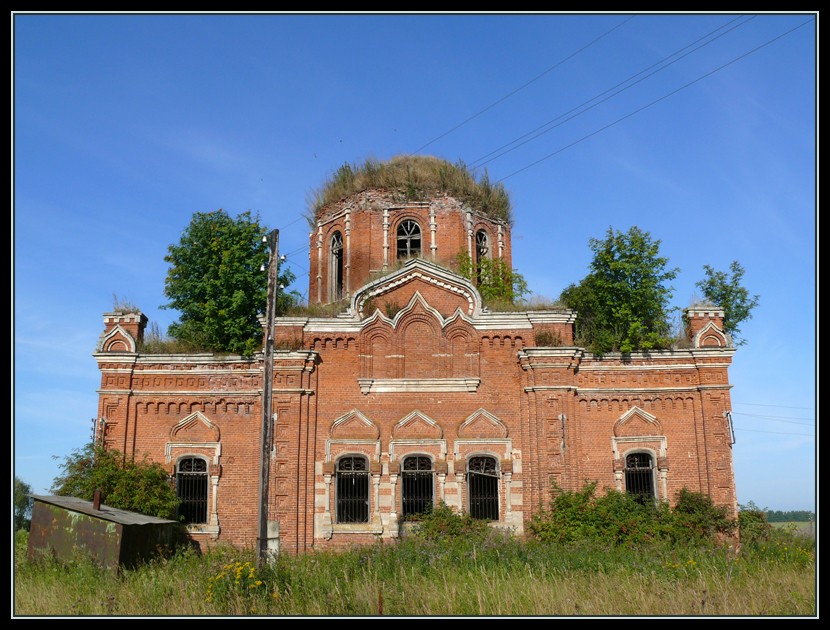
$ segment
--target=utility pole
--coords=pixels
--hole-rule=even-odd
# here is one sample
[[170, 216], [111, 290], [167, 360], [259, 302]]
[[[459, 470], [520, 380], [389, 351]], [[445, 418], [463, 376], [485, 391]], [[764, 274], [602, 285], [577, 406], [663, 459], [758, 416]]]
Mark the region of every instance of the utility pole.
[[272, 439], [272, 385], [273, 381], [274, 331], [276, 299], [278, 288], [278, 272], [279, 258], [278, 254], [279, 230], [274, 229], [269, 235], [263, 237], [263, 242], [267, 242], [270, 250], [270, 255], [267, 273], [267, 295], [263, 379], [261, 445], [261, 465], [259, 485], [259, 518], [257, 563], [260, 567], [268, 558], [268, 519], [270, 464], [270, 454]]

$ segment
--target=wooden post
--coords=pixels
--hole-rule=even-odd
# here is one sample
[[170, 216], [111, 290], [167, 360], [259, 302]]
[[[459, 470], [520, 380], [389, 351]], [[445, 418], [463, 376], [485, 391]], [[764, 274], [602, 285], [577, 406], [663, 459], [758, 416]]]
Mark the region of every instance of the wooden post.
[[261, 445], [261, 465], [259, 485], [259, 520], [257, 565], [261, 566], [268, 558], [268, 520], [270, 465], [270, 454], [272, 439], [272, 397], [274, 342], [274, 331], [276, 299], [278, 288], [278, 272], [279, 258], [278, 253], [279, 231], [275, 229], [263, 240], [267, 240], [270, 250], [267, 283], [266, 323], [264, 353], [262, 408]]

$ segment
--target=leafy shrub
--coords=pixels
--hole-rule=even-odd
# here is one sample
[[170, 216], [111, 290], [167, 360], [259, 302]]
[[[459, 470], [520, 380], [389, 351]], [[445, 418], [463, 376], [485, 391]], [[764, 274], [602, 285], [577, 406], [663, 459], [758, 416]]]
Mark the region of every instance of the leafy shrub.
[[501, 310], [502, 305], [513, 305], [529, 293], [527, 283], [523, 276], [508, 265], [504, 259], [498, 258], [484, 258], [474, 262], [468, 252], [462, 251], [457, 254], [456, 259], [459, 274], [469, 279], [475, 284], [485, 304], [494, 310]]
[[763, 510], [758, 509], [753, 506], [748, 508], [741, 506], [739, 510], [738, 519], [740, 538], [742, 544], [758, 544], [768, 542], [772, 536], [772, 527], [767, 521], [766, 515]]
[[733, 533], [736, 523], [727, 517], [725, 508], [713, 506], [710, 496], [681, 489], [674, 509], [662, 502], [643, 501], [639, 496], [608, 489], [601, 497], [597, 495], [597, 482], [590, 482], [578, 491], [565, 491], [555, 488], [549, 508], [540, 510], [530, 521], [528, 528], [530, 535], [543, 542], [554, 543], [579, 543], [586, 542], [615, 547], [635, 547], [655, 543], [675, 544], [717, 542], [719, 537]]
[[726, 506], [715, 506], [710, 496], [702, 493], [692, 492], [683, 487], [678, 493], [673, 511], [674, 521], [674, 528], [679, 531], [679, 539], [701, 541], [710, 540], [718, 536], [726, 536], [732, 534], [736, 530], [737, 522], [728, 518], [728, 510]]
[[482, 540], [488, 536], [489, 528], [487, 521], [475, 519], [467, 513], [459, 514], [443, 502], [426, 513], [408, 516], [407, 520], [415, 523], [413, 533], [416, 537], [428, 540], [461, 539], [469, 539]]
[[103, 502], [110, 506], [160, 518], [175, 519], [179, 501], [174, 488], [164, 467], [145, 458], [138, 461], [128, 459], [116, 449], [106, 449], [99, 444], [89, 443], [66, 457], [61, 467], [62, 473], [53, 482], [51, 493], [61, 496], [70, 496], [92, 501], [96, 490], [101, 490]]
[[556, 488], [549, 509], [540, 511], [530, 522], [530, 533], [544, 542], [568, 543], [575, 542], [592, 542], [614, 546], [636, 546], [664, 537], [666, 514], [665, 506], [648, 501], [643, 502], [633, 495], [610, 490], [601, 496], [596, 496], [597, 482], [587, 484], [578, 492], [565, 492]]

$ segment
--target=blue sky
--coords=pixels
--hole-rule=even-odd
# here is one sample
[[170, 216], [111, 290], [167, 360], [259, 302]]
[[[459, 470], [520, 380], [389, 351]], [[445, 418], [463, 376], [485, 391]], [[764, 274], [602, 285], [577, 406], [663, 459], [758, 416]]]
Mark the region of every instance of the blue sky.
[[64, 456], [88, 441], [101, 378], [92, 354], [115, 297], [135, 304], [164, 331], [177, 314], [163, 309], [166, 247], [177, 242], [193, 213], [223, 209], [233, 215], [252, 209], [269, 228], [277, 228], [300, 294], [307, 290], [309, 227], [304, 217], [311, 193], [341, 164], [419, 152], [466, 163], [507, 186], [514, 207], [513, 262], [535, 294], [552, 298], [585, 275], [591, 256], [587, 240], [636, 225], [661, 241], [661, 253], [681, 271], [673, 285], [673, 306], [685, 307], [694, 299], [705, 263], [723, 271], [736, 259], [746, 268], [745, 285], [761, 297], [730, 370], [735, 431], [734, 462], [739, 503], [781, 510], [816, 509], [817, 87], [817, 13], [731, 14], [249, 15], [17, 14], [13, 16], [12, 412], [13, 472], [39, 493], [46, 493]]

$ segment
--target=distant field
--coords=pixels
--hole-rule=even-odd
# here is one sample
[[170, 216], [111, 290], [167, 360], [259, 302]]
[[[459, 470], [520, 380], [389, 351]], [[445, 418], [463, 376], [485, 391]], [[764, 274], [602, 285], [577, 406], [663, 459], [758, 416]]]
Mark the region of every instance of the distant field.
[[773, 527], [781, 529], [791, 530], [800, 534], [815, 537], [815, 522], [799, 522], [792, 521], [788, 522], [776, 522], [770, 523]]

